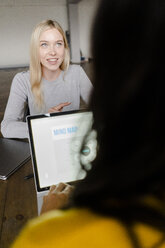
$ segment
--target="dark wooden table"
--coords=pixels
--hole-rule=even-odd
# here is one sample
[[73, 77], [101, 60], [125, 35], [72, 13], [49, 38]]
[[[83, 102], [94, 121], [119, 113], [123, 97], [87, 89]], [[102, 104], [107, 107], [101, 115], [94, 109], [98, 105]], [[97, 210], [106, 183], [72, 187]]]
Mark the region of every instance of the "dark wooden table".
[[32, 167], [31, 160], [30, 160], [25, 164], [17, 171], [5, 181], [0, 180], [0, 248], [8, 248], [12, 242], [16, 237], [22, 228], [29, 219], [37, 216], [37, 205], [35, 189], [34, 178], [31, 178], [25, 181], [24, 177], [32, 173]]

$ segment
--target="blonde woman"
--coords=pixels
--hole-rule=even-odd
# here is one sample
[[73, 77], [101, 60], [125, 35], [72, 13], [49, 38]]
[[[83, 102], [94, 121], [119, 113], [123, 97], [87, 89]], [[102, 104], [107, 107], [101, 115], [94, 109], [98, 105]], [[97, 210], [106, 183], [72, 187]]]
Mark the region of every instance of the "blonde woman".
[[3, 136], [7, 138], [28, 138], [28, 133], [26, 124], [24, 121], [24, 117], [28, 108], [31, 115], [50, 112], [74, 110], [80, 108], [80, 97], [88, 104], [91, 91], [93, 87], [89, 79], [83, 69], [78, 65], [70, 65], [70, 60], [68, 44], [63, 30], [57, 22], [52, 20], [46, 20], [38, 24], [32, 33], [30, 45], [30, 70], [16, 74], [12, 83], [10, 93], [3, 120], [1, 124], [1, 131]]

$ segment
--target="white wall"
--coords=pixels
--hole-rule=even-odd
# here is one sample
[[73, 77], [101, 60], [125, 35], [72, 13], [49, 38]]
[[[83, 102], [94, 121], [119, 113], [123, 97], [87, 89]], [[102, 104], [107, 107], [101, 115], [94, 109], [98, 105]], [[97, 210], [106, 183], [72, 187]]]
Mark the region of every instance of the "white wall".
[[71, 61], [74, 63], [80, 63], [81, 59], [80, 52], [80, 45], [79, 34], [80, 32], [79, 27], [78, 4], [68, 4], [68, 11], [69, 25], [70, 43], [70, 51]]
[[99, 3], [99, 0], [84, 0], [79, 3], [79, 27], [80, 33], [79, 31], [80, 39], [80, 45], [81, 51], [84, 57], [88, 58], [92, 58], [91, 49], [91, 45], [90, 47], [91, 41], [91, 32], [93, 23], [93, 19]]
[[[64, 30], [68, 30], [68, 24], [67, 7], [66, 0], [0, 0], [0, 68], [11, 67], [24, 66], [29, 64], [29, 44], [31, 33], [35, 25], [42, 20], [47, 19], [56, 19], [60, 23]], [[84, 56], [91, 57], [90, 50], [90, 29], [96, 5], [99, 0], [82, 0], [79, 4], [79, 21], [80, 33], [79, 31], [80, 39], [80, 46]]]

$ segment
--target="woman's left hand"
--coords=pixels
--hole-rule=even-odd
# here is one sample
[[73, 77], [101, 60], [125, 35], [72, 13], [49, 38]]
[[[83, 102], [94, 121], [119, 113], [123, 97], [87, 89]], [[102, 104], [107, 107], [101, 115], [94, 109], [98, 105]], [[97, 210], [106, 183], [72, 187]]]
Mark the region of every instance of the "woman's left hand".
[[74, 188], [74, 187], [68, 184], [64, 183], [58, 183], [60, 184], [51, 186], [50, 190], [48, 194], [49, 195], [44, 196], [43, 199], [43, 203], [41, 211], [41, 214], [54, 209], [60, 209], [67, 206], [69, 201], [69, 198]]
[[71, 102], [65, 102], [61, 103], [53, 107], [48, 110], [48, 113], [61, 112], [65, 106], [67, 106], [71, 104]]

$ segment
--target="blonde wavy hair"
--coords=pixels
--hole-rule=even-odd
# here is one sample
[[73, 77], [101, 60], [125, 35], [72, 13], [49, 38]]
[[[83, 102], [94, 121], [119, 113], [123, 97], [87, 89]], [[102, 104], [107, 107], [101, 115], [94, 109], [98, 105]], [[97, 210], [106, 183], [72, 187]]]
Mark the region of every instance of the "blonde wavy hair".
[[60, 32], [63, 37], [65, 50], [64, 59], [61, 65], [60, 64], [60, 69], [66, 72], [68, 68], [70, 63], [69, 47], [68, 44], [65, 34], [62, 28], [58, 22], [53, 20], [45, 20], [41, 22], [34, 28], [34, 29], [31, 36], [30, 47], [30, 77], [31, 89], [34, 96], [36, 106], [40, 109], [42, 108], [44, 104], [43, 97], [43, 93], [41, 89], [42, 71], [42, 69], [39, 56], [39, 51], [40, 37], [43, 32], [49, 29], [51, 29], [55, 28]]

